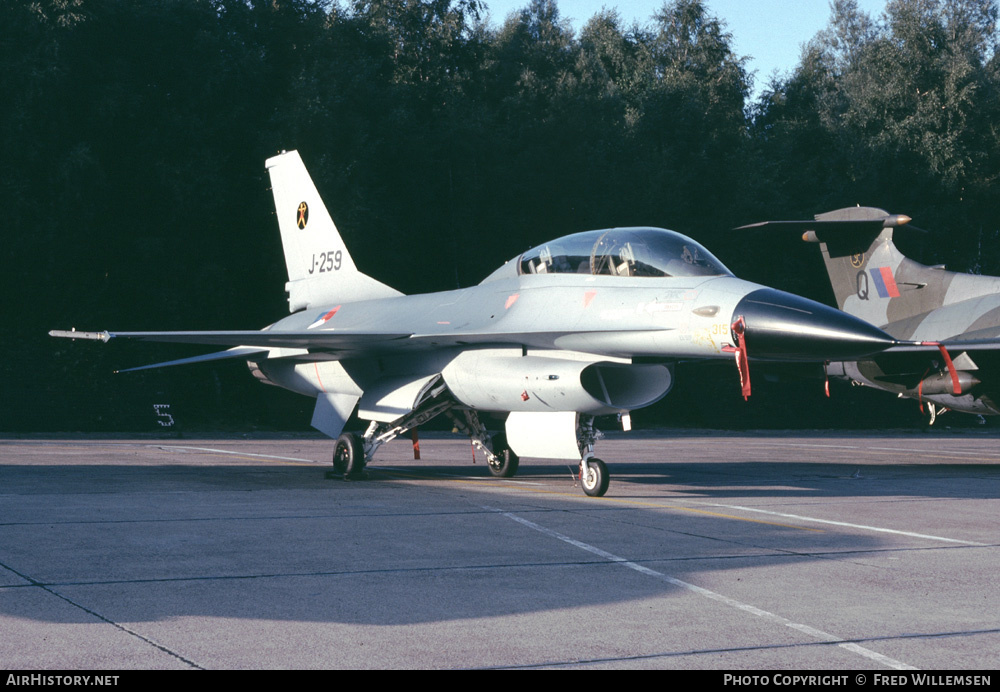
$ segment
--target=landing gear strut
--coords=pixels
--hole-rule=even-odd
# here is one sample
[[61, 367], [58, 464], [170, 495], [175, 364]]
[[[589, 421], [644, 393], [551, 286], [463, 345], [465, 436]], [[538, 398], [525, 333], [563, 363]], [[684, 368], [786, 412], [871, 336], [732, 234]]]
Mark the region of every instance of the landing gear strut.
[[922, 430], [926, 430], [933, 426], [939, 417], [950, 410], [946, 407], [930, 401], [920, 401], [920, 407], [922, 418]]
[[[469, 436], [474, 446], [485, 454], [489, 471], [494, 477], [511, 478], [518, 472], [519, 457], [510, 446], [505, 433], [490, 434], [481, 422], [477, 411], [463, 408], [448, 395], [442, 382], [437, 388], [432, 388], [417, 408], [390, 422], [372, 421], [363, 435], [355, 433], [342, 433], [337, 440], [333, 456], [334, 471], [348, 479], [362, 477], [366, 466], [380, 446], [443, 413], [451, 419], [457, 431]], [[580, 415], [576, 418], [576, 442], [580, 454], [579, 479], [586, 496], [602, 497], [608, 491], [610, 476], [606, 464], [594, 456], [594, 445], [603, 435], [594, 426], [594, 416]]]
[[502, 433], [491, 435], [483, 425], [475, 411], [463, 409], [458, 411], [452, 410], [446, 412], [458, 431], [469, 436], [474, 446], [483, 452], [487, 459], [487, 465], [491, 474], [495, 477], [510, 478], [516, 474], [519, 466], [519, 456], [508, 446], [506, 434]]
[[333, 457], [333, 465], [335, 473], [343, 473], [346, 478], [356, 478], [360, 476], [364, 468], [372, 459], [377, 449], [387, 442], [423, 424], [454, 406], [454, 401], [445, 395], [445, 385], [439, 381], [434, 386], [430, 387], [418, 407], [406, 414], [388, 423], [384, 422], [372, 421], [364, 434], [348, 433], [341, 434], [337, 441]]
[[492, 454], [487, 456], [487, 463], [491, 474], [496, 477], [510, 478], [516, 474], [519, 464], [519, 456], [508, 446], [505, 434], [501, 433], [492, 437]]

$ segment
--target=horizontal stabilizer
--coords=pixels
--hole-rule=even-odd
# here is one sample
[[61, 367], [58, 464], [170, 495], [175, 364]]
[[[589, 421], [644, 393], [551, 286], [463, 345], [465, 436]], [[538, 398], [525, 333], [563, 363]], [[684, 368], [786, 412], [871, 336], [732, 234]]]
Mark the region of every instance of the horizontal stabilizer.
[[772, 228], [799, 231], [804, 231], [822, 229], [838, 232], [857, 230], [870, 230], [876, 232], [884, 228], [882, 219], [877, 220], [835, 221], [800, 220], [768, 221], [759, 222], [738, 227], [733, 230], [744, 230]]
[[122, 373], [159, 368], [178, 365], [182, 365], [236, 358], [245, 358], [268, 353], [269, 349], [253, 347], [236, 347], [224, 351], [208, 354], [163, 362], [119, 370], [115, 372]]
[[811, 220], [764, 221], [739, 227], [734, 230], [769, 229], [798, 231], [803, 232], [803, 240], [810, 242], [829, 242], [839, 236], [850, 236], [873, 237], [879, 234], [884, 229], [904, 226], [911, 221], [910, 217], [900, 214], [890, 214], [884, 210], [870, 207], [851, 207], [817, 215]]

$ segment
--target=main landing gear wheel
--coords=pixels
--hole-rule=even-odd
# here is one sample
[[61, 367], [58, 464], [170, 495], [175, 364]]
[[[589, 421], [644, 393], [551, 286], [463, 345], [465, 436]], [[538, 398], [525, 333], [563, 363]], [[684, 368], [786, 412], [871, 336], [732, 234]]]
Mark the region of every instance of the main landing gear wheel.
[[492, 437], [492, 446], [495, 459], [487, 458], [487, 463], [490, 473], [495, 477], [511, 478], [515, 475], [519, 466], [519, 457], [508, 447], [506, 436], [502, 433]]
[[357, 478], [364, 469], [365, 463], [364, 442], [360, 435], [353, 433], [343, 433], [337, 440], [333, 457], [333, 465], [335, 472], [344, 474], [346, 477]]
[[605, 463], [601, 460], [597, 458], [590, 458], [586, 463], [587, 472], [583, 473], [581, 463], [581, 484], [586, 495], [593, 497], [601, 497], [607, 492], [609, 484], [609, 475]]

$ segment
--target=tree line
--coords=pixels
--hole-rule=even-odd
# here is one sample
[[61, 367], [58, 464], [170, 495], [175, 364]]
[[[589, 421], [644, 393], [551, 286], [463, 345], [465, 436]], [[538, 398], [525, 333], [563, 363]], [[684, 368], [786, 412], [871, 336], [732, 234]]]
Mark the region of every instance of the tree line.
[[361, 270], [408, 293], [476, 284], [499, 264], [537, 243], [566, 233], [612, 226], [654, 224], [699, 238], [740, 276], [821, 299], [828, 296], [813, 249], [788, 239], [732, 232], [734, 226], [767, 219], [798, 218], [853, 204], [880, 206], [935, 231], [910, 251], [961, 270], [1000, 274], [996, 203], [1000, 170], [1000, 82], [996, 0], [890, 0], [879, 18], [862, 13], [854, 0], [833, 0], [829, 25], [804, 46], [799, 62], [758, 89], [724, 22], [700, 0], [667, 1], [647, 22], [627, 25], [614, 10], [601, 11], [574, 32], [553, 0], [533, 0], [498, 23], [488, 22], [488, 2], [470, 0], [133, 0], [38, 0], [0, 3], [0, 222], [5, 242], [0, 280], [6, 305], [4, 381], [8, 384], [0, 430], [58, 427], [59, 417], [98, 427], [95, 410], [154, 394], [197, 402], [201, 419], [238, 427], [247, 419], [273, 419], [279, 412], [225, 403], [246, 386], [248, 401], [261, 398], [244, 372], [200, 370], [198, 387], [187, 392], [174, 373], [107, 377], [115, 367], [176, 357], [177, 348], [101, 349], [47, 339], [49, 328], [180, 329], [256, 328], [284, 314], [284, 267], [263, 160], [282, 149], [299, 149]]

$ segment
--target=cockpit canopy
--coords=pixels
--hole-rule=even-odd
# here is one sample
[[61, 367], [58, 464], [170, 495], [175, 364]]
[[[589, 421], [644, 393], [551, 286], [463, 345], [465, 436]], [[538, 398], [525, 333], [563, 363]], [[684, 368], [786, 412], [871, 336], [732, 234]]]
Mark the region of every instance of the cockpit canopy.
[[540, 274], [563, 273], [639, 277], [677, 277], [733, 275], [730, 271], [704, 247], [687, 237], [669, 230], [653, 228], [617, 228], [579, 233], [554, 240], [529, 250], [519, 258], [518, 274]]

